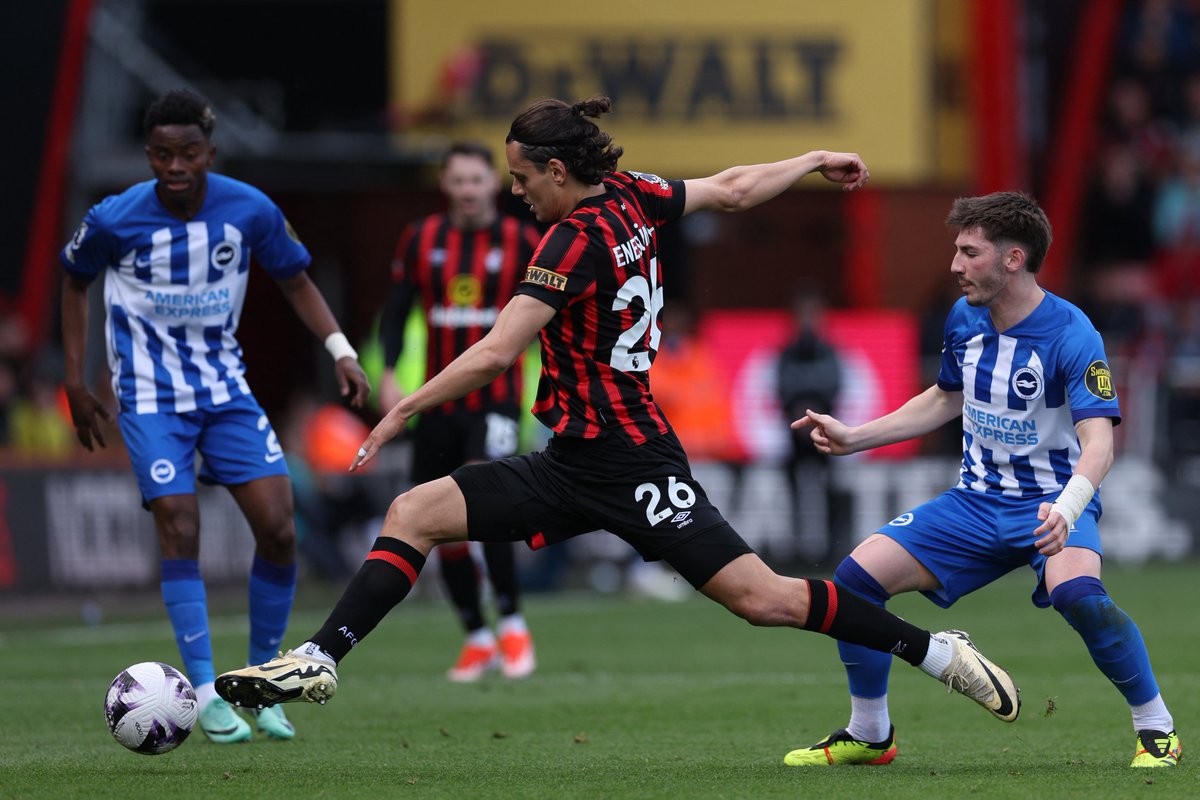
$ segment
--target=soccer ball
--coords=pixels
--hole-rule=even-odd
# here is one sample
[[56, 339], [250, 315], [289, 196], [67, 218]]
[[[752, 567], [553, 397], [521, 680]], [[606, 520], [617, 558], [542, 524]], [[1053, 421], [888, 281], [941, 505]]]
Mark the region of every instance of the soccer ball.
[[198, 713], [196, 695], [188, 679], [173, 667], [159, 662], [142, 662], [124, 669], [112, 682], [105, 698], [105, 715], [110, 732], [119, 743], [132, 751], [148, 755], [162, 754], [174, 749], [185, 741], [196, 722]]

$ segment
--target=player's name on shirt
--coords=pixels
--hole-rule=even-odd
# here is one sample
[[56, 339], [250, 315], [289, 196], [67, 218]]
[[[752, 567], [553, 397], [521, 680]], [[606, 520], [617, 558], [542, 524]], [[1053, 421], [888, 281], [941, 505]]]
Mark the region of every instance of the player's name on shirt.
[[629, 239], [616, 245], [611, 248], [616, 266], [623, 267], [635, 262], [647, 251], [656, 229], [652, 226], [642, 226], [635, 229], [635, 235]]

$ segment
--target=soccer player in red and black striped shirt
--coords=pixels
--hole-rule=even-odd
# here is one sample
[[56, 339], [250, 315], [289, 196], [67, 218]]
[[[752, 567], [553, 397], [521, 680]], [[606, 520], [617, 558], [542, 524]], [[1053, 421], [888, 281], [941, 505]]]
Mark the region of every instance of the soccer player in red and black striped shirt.
[[[514, 298], [501, 313], [489, 334], [389, 412], [364, 442], [354, 466], [368, 462], [415, 414], [471, 392], [507, 370], [535, 337], [540, 337], [543, 367], [534, 413], [555, 432], [545, 451], [459, 468], [451, 476], [415, 487], [393, 501], [374, 547], [320, 631], [298, 648], [272, 662], [222, 675], [217, 687], [227, 699], [245, 704], [268, 704], [303, 699], [322, 703], [336, 690], [336, 663], [407, 595], [433, 545], [465, 539], [524, 541], [535, 548], [603, 528], [625, 539], [648, 560], [663, 559], [698, 590], [756, 626], [795, 626], [896, 655], [974, 699], [1001, 719], [1015, 719], [1020, 697], [1008, 673], [984, 658], [961, 632], [929, 633], [826, 581], [784, 577], [771, 570], [722, 517], [691, 474], [686, 454], [652, 396], [649, 373], [659, 340], [658, 315], [662, 302], [661, 267], [657, 259], [657, 229], [697, 210], [739, 212], [773, 198], [813, 171], [848, 189], [859, 189], [868, 179], [867, 167], [856, 154], [816, 151], [780, 162], [734, 167], [703, 179], [670, 182], [650, 174], [616, 171], [622, 151], [592, 120], [611, 108], [607, 97], [572, 104], [547, 99], [528, 106], [512, 123], [505, 148], [515, 194], [529, 204], [539, 221], [554, 223], [543, 239]], [[895, 756], [894, 742], [880, 749], [880, 764]]]
[[[510, 300], [541, 237], [535, 225], [498, 212], [495, 199], [500, 187], [489, 148], [479, 142], [454, 143], [443, 158], [439, 185], [449, 204], [446, 212], [427, 216], [404, 227], [392, 265], [392, 288], [381, 319], [380, 332], [386, 365], [380, 387], [381, 406], [387, 410], [404, 398], [395, 381], [393, 366], [403, 350], [405, 328], [414, 302], [421, 302], [427, 329], [426, 368], [435, 375], [490, 331], [502, 308]], [[468, 637], [448, 675], [453, 682], [473, 682], [497, 667], [507, 678], [525, 678], [536, 666], [532, 638], [519, 608], [519, 592], [512, 541], [489, 541], [481, 545], [499, 616], [495, 635], [485, 621], [479, 588], [480, 574], [467, 541], [445, 544], [438, 550], [442, 578]], [[444, 477], [463, 464], [510, 456], [517, 453], [521, 394], [521, 370], [514, 367], [479, 389], [423, 412], [413, 432], [412, 481], [422, 483]]]

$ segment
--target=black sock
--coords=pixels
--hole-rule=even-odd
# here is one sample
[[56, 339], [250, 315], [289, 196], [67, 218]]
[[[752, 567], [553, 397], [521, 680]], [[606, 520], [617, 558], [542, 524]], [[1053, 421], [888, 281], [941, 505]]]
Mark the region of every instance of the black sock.
[[488, 542], [483, 546], [489, 579], [493, 588], [498, 612], [502, 616], [508, 616], [519, 612], [519, 592], [515, 566], [514, 545], [510, 542]]
[[377, 538], [365, 561], [351, 581], [323, 626], [310, 640], [319, 646], [335, 660], [339, 661], [381, 621], [391, 609], [405, 598], [415, 583], [425, 562], [425, 557], [413, 547], [395, 538], [382, 536]]
[[928, 651], [930, 633], [907, 622], [884, 609], [869, 602], [848, 591], [840, 592], [831, 581], [805, 579], [810, 589], [810, 609], [804, 629], [823, 633], [836, 639], [892, 654], [915, 666], [921, 665]]
[[442, 578], [450, 599], [457, 611], [464, 627], [468, 634], [483, 628], [485, 624], [481, 607], [478, 568], [468, 546], [464, 543], [460, 545], [444, 545], [439, 548], [439, 556]]

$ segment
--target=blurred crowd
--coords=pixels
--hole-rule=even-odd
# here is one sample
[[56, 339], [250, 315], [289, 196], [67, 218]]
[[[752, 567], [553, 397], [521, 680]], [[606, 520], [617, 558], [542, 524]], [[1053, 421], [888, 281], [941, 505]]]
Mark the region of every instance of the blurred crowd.
[[57, 462], [67, 461], [75, 452], [77, 445], [62, 387], [63, 365], [61, 355], [52, 346], [31, 351], [27, 331], [17, 316], [0, 317], [0, 457], [20, 461]]
[[1163, 392], [1140, 404], [1138, 412], [1156, 420], [1152, 455], [1168, 459], [1200, 453], [1200, 3], [1182, 0], [1147, 0], [1129, 5], [1120, 31], [1081, 222], [1080, 246], [1068, 293], [1088, 312], [1104, 336], [1110, 358], [1124, 362], [1140, 384], [1162, 385]]

